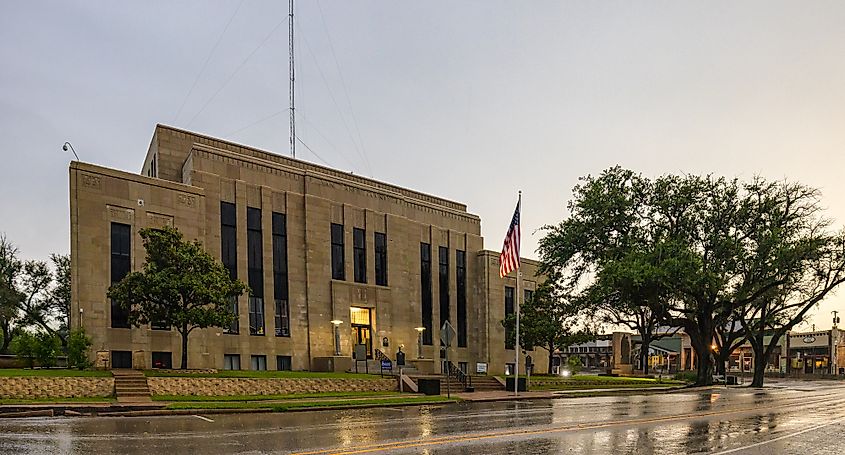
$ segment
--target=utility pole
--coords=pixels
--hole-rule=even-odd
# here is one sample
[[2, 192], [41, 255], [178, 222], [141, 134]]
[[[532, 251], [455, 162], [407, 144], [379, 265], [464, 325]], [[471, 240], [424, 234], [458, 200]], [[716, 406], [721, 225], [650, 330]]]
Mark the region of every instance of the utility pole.
[[295, 153], [296, 145], [295, 114], [295, 74], [294, 29], [294, 0], [289, 0], [289, 80], [290, 102], [290, 140], [291, 154], [292, 158], [296, 157]]
[[832, 326], [835, 330], [837, 327], [838, 322], [839, 324], [838, 312], [837, 310], [833, 310], [831, 313], [833, 314], [833, 324]]

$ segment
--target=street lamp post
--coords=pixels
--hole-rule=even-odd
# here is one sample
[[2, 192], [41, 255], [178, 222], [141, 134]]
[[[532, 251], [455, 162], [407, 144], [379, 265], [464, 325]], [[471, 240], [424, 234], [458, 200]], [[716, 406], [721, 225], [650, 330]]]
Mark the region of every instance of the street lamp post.
[[76, 158], [77, 161], [79, 161], [79, 158], [73, 147], [69, 142], [65, 142], [62, 147], [63, 151], [67, 151], [70, 149]]
[[415, 330], [418, 331], [418, 358], [421, 359], [423, 358], [423, 352], [422, 354], [423, 346], [423, 332], [425, 331], [425, 327], [416, 327]]
[[330, 321], [333, 325], [334, 339], [335, 356], [341, 356], [340, 347], [340, 336], [339, 327], [343, 321], [339, 320], [334, 320]]

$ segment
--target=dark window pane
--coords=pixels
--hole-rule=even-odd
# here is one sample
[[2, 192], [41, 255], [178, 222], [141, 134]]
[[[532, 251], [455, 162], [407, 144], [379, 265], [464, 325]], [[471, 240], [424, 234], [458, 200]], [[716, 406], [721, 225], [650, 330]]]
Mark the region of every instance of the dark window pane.
[[[111, 251], [110, 258], [111, 272], [110, 272], [112, 284], [119, 282], [131, 271], [131, 226], [120, 223], [111, 223]], [[110, 304], [111, 314], [111, 328], [129, 328], [130, 326], [128, 319], [129, 315], [129, 310], [121, 306], [118, 302], [111, 300]]]
[[239, 334], [239, 319], [238, 298], [235, 296], [230, 297], [231, 306], [230, 308], [234, 317], [234, 318], [230, 327], [222, 329], [224, 333], [235, 334]]
[[152, 368], [157, 369], [172, 369], [172, 352], [152, 352]]
[[292, 368], [291, 356], [286, 356], [279, 355], [277, 358], [277, 371], [290, 371]]
[[432, 279], [431, 272], [431, 245], [426, 243], [420, 243], [420, 266], [421, 288], [421, 295], [422, 325], [425, 329], [423, 332], [423, 344], [428, 345], [433, 345], [433, 335], [432, 331], [433, 325]]
[[224, 354], [224, 370], [240, 370], [240, 354]]
[[457, 342], [459, 347], [467, 347], [467, 319], [466, 296], [466, 251], [456, 250], [456, 263], [457, 317]]
[[353, 228], [353, 249], [354, 281], [358, 283], [367, 283], [366, 262], [366, 250], [365, 229]]
[[345, 280], [344, 247], [343, 225], [331, 223], [331, 255], [332, 279], [339, 280]]
[[440, 323], [441, 328], [445, 321], [450, 320], [450, 306], [449, 283], [449, 251], [447, 247], [441, 247], [438, 248], [439, 256], [439, 297]]
[[264, 294], [263, 265], [263, 246], [261, 226], [261, 213], [260, 209], [247, 207], [247, 243], [248, 283], [253, 297], [263, 298]]
[[[505, 319], [509, 316], [514, 314], [514, 302], [515, 288], [506, 285], [504, 298], [505, 302]], [[514, 349], [515, 342], [510, 339], [510, 331], [506, 327], [505, 336], [505, 349]]]
[[376, 232], [374, 235], [375, 259], [375, 263], [376, 285], [384, 286], [388, 286], [387, 273], [387, 243], [386, 234]]
[[275, 313], [274, 317], [275, 335], [287, 337], [290, 336], [290, 320], [288, 298], [288, 279], [287, 256], [286, 227], [286, 215], [274, 212], [272, 215], [273, 259], [274, 295], [274, 305]]
[[264, 302], [262, 297], [249, 297], [249, 325], [250, 335], [265, 335], [264, 312]]
[[237, 235], [236, 208], [235, 204], [225, 202], [221, 202], [221, 261], [228, 271], [231, 278], [237, 279]]
[[290, 337], [290, 324], [289, 305], [288, 300], [277, 299], [275, 302], [275, 316], [274, 320], [275, 324], [275, 336]]

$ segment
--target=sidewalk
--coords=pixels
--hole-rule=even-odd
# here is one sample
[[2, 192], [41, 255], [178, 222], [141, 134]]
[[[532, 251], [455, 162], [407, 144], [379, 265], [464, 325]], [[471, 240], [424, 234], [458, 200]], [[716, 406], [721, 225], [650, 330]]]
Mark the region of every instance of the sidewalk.
[[630, 387], [624, 388], [604, 388], [586, 389], [537, 391], [521, 392], [516, 396], [513, 391], [508, 391], [502, 390], [452, 394], [463, 400], [473, 402], [504, 401], [511, 401], [537, 399], [549, 399], [575, 397], [582, 395], [602, 394], [603, 395], [664, 393], [677, 390], [683, 390], [685, 387], [668, 387], [659, 387], [637, 388]]

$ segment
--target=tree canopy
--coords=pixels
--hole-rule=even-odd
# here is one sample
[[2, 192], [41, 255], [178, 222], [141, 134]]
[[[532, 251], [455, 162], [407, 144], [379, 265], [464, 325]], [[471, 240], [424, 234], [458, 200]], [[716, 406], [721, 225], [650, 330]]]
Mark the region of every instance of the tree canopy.
[[[814, 306], [845, 279], [845, 235], [830, 230], [830, 222], [821, 215], [818, 190], [798, 184], [754, 178], [746, 182], [714, 176], [667, 175], [652, 179], [616, 166], [597, 175], [582, 178], [569, 205], [570, 216], [557, 225], [547, 227], [539, 248], [545, 271], [563, 277], [561, 283], [575, 289], [618, 324], [625, 323], [646, 336], [656, 322], [684, 329], [696, 353], [699, 384], [711, 384], [715, 356], [723, 360], [747, 337], [759, 358], [754, 385], [761, 385], [766, 358], [779, 337], [799, 323]], [[764, 334], [774, 335], [766, 350], [761, 347]]]
[[195, 328], [224, 327], [230, 325], [235, 315], [231, 311], [231, 299], [241, 295], [248, 289], [241, 281], [231, 278], [225, 267], [208, 253], [198, 241], [186, 241], [176, 228], [166, 227], [162, 229], [142, 229], [140, 233], [146, 253], [146, 262], [141, 271], [131, 272], [109, 288], [108, 296], [128, 310], [130, 324], [137, 326], [154, 323], [175, 328], [182, 337], [181, 369], [187, 369], [188, 336]]

